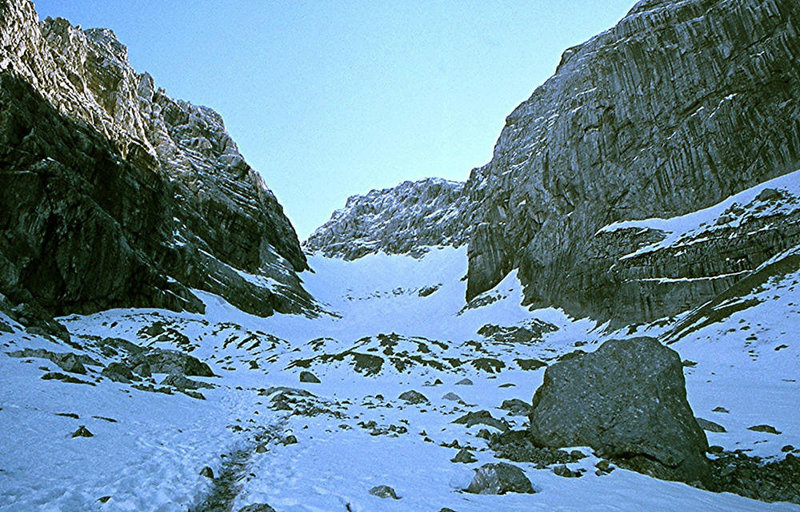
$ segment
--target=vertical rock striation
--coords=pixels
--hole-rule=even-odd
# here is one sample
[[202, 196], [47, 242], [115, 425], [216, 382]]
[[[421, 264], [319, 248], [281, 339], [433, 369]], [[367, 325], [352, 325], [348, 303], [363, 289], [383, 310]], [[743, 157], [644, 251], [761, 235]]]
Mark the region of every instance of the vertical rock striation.
[[[216, 111], [171, 98], [155, 85], [151, 75], [134, 72], [128, 61], [127, 50], [108, 29], [81, 30], [62, 18], [39, 21], [30, 0], [0, 1], [0, 71], [4, 85], [0, 107], [4, 141], [0, 171], [3, 193], [0, 247], [0, 291], [18, 300], [38, 300], [55, 312], [96, 310], [111, 306], [144, 305], [194, 309], [203, 306], [188, 289], [195, 288], [217, 293], [244, 310], [262, 315], [280, 312], [310, 311], [314, 306], [296, 274], [308, 268], [294, 230], [275, 197], [260, 177], [244, 160]], [[179, 300], [164, 300], [178, 292]]]
[[[533, 305], [561, 305], [574, 314], [639, 321], [674, 313], [713, 296], [731, 282], [722, 280], [717, 286], [674, 286], [675, 279], [711, 276], [752, 269], [781, 248], [781, 231], [757, 251], [739, 250], [733, 260], [723, 252], [701, 251], [680, 261], [671, 256], [644, 262], [645, 268], [622, 271], [619, 258], [654, 240], [658, 233], [620, 232], [612, 245], [595, 241], [595, 234], [605, 226], [622, 220], [681, 215], [716, 203], [737, 192], [800, 167], [800, 6], [794, 0], [647, 0], [638, 3], [615, 27], [565, 52], [555, 74], [509, 115], [490, 162], [470, 175], [469, 198], [477, 206], [469, 246], [468, 299], [494, 286], [514, 267], [525, 285], [525, 301]], [[665, 286], [654, 286], [660, 277]]]

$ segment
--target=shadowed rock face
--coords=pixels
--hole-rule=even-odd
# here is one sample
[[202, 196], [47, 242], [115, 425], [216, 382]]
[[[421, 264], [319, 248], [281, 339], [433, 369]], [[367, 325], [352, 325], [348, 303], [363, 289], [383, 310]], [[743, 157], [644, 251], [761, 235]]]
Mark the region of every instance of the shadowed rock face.
[[709, 445], [687, 401], [682, 365], [678, 354], [651, 338], [607, 341], [595, 352], [555, 363], [545, 370], [543, 385], [535, 391], [530, 416], [530, 436], [534, 443], [549, 447], [592, 446], [601, 456], [613, 459], [632, 469], [665, 479], [707, 483], [710, 476], [709, 464], [704, 454]]
[[[557, 304], [576, 314], [641, 321], [672, 313], [706, 300], [731, 283], [657, 287], [647, 281], [636, 282], [644, 273], [638, 265], [612, 269], [620, 256], [634, 251], [650, 237], [630, 232], [611, 247], [593, 240], [598, 229], [619, 220], [681, 215], [713, 204], [738, 191], [800, 167], [800, 10], [794, 0], [694, 0], [685, 2], [641, 1], [617, 26], [564, 53], [556, 74], [508, 116], [490, 163], [472, 173], [468, 185], [471, 201], [478, 204], [469, 245], [468, 299], [494, 286], [512, 269], [518, 267], [528, 303], [545, 306]], [[711, 248], [678, 261], [669, 253], [646, 262], [649, 277], [699, 277], [754, 267], [781, 248], [770, 245], [783, 237], [780, 231], [751, 251], [737, 251], [744, 260]], [[616, 309], [619, 303], [633, 305]]]
[[4, 202], [4, 229], [13, 231], [0, 246], [3, 262], [0, 292], [25, 300], [38, 298], [54, 312], [90, 311], [112, 306], [153, 306], [195, 310], [203, 307], [187, 288], [198, 288], [218, 294], [245, 311], [261, 315], [312, 310], [314, 306], [296, 274], [308, 267], [295, 233], [274, 195], [243, 159], [216, 111], [169, 98], [147, 74], [138, 74], [128, 64], [127, 51], [110, 30], [76, 28], [63, 19], [38, 20], [30, 0], [0, 1], [0, 68], [9, 87], [3, 90], [4, 147], [2, 177], [10, 203]]

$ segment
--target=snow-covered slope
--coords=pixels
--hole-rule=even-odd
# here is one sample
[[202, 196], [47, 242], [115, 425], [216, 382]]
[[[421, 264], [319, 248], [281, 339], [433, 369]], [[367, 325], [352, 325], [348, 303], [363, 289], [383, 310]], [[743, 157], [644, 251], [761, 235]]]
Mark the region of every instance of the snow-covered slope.
[[[219, 503], [237, 510], [251, 503], [268, 503], [278, 511], [316, 511], [438, 510], [444, 506], [459, 511], [540, 509], [553, 510], [797, 510], [794, 504], [768, 504], [729, 494], [716, 494], [618, 469], [605, 476], [595, 476], [596, 457], [585, 447], [587, 457], [567, 463], [572, 470], [586, 469], [581, 478], [564, 478], [530, 463], [519, 462], [538, 493], [486, 496], [463, 493], [478, 465], [497, 460], [480, 429], [523, 428], [526, 418], [499, 407], [512, 398], [528, 404], [547, 364], [578, 348], [589, 352], [607, 338], [645, 333], [670, 338], [674, 324], [645, 326], [634, 332], [609, 332], [589, 320], [575, 321], [554, 308], [531, 312], [520, 306], [521, 288], [513, 274], [465, 308], [466, 249], [432, 249], [419, 259], [402, 255], [371, 254], [354, 261], [311, 256], [312, 274], [304, 274], [305, 285], [332, 313], [312, 319], [297, 314], [262, 318], [241, 312], [217, 296], [197, 291], [206, 304], [206, 315], [154, 310], [121, 309], [61, 319], [73, 335], [70, 345], [27, 333], [6, 316], [1, 321], [14, 332], [0, 334], [0, 510], [214, 510]], [[686, 368], [689, 399], [697, 415], [724, 425], [728, 433], [709, 434], [711, 443], [776, 460], [785, 458], [784, 445], [800, 446], [800, 415], [796, 414], [798, 351], [791, 330], [800, 296], [793, 274], [767, 283], [756, 306], [698, 328], [672, 345], [695, 364]], [[129, 348], [115, 338], [150, 347], [179, 348], [208, 363], [217, 377], [190, 377], [217, 386], [201, 390], [203, 401], [173, 390], [173, 395], [145, 391], [101, 376], [101, 368], [121, 359]], [[86, 365], [87, 375], [69, 374], [94, 385], [40, 379], [45, 370], [61, 371], [48, 359], [7, 355], [28, 347], [87, 355], [103, 366]], [[452, 422], [464, 414], [486, 409], [500, 422], [469, 427]], [[474, 448], [475, 463], [454, 463], [454, 442]], [[390, 485], [401, 499], [382, 499], [368, 493], [376, 485]], [[428, 400], [412, 405], [398, 396], [413, 389]], [[747, 426], [772, 424], [781, 434], [750, 431]], [[299, 382], [303, 371], [311, 371], [321, 383]], [[69, 437], [83, 424], [95, 437]], [[198, 474], [207, 465], [217, 478], [213, 481]], [[164, 375], [156, 375], [151, 384], [157, 389]]]

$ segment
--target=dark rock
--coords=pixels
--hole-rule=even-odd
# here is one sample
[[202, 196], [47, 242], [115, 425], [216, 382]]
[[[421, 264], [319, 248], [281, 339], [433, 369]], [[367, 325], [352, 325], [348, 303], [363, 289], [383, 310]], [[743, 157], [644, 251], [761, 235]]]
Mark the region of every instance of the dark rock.
[[447, 400], [451, 401], [462, 402], [462, 399], [456, 394], [452, 392], [449, 392], [442, 396], [442, 400]]
[[68, 417], [68, 418], [79, 419], [79, 415], [75, 413], [56, 413], [57, 416]]
[[295, 435], [291, 434], [284, 437], [281, 441], [281, 443], [285, 446], [286, 446], [299, 443], [298, 442], [298, 440]]
[[95, 436], [84, 426], [82, 425], [72, 434], [72, 438], [81, 437], [91, 437]]
[[615, 340], [604, 343], [596, 352], [553, 364], [545, 372], [543, 385], [534, 394], [530, 419], [530, 434], [534, 443], [552, 447], [575, 446], [591, 446], [602, 456], [616, 461], [621, 465], [662, 478], [692, 482], [706, 482], [709, 476], [708, 462], [704, 454], [708, 446], [704, 433], [698, 425], [686, 399], [685, 383], [679, 355], [650, 337], [630, 340]]
[[451, 459], [451, 462], [456, 463], [465, 463], [469, 464], [477, 461], [477, 458], [469, 451], [465, 448], [461, 448], [456, 456]]
[[94, 386], [96, 385], [92, 382], [86, 381], [58, 372], [49, 372], [42, 375], [41, 380], [57, 380], [68, 383], [77, 384], [84, 384]]
[[318, 377], [317, 377], [312, 373], [308, 371], [302, 371], [300, 374], [300, 382], [309, 383], [320, 383], [320, 381]]
[[473, 381], [468, 378], [464, 378], [455, 383], [455, 385], [473, 385]]
[[553, 473], [559, 476], [567, 478], [574, 478], [582, 476], [580, 472], [571, 470], [565, 464], [561, 464], [553, 467]]
[[531, 406], [526, 402], [522, 400], [518, 399], [510, 399], [502, 402], [500, 409], [507, 410], [511, 415], [518, 416], [525, 416], [529, 415], [531, 410]]
[[529, 480], [521, 469], [515, 466], [502, 462], [500, 463], [488, 463], [475, 470], [476, 473], [472, 481], [465, 491], [469, 493], [478, 494], [490, 494], [494, 495], [510, 493], [525, 493], [532, 494], [535, 492]]
[[536, 370], [543, 367], [547, 367], [547, 364], [537, 359], [532, 359], [517, 358], [515, 361], [521, 369], [527, 371], [532, 370]]
[[251, 504], [239, 509], [239, 512], [276, 512], [274, 508], [267, 504], [261, 503], [257, 503], [255, 504]]
[[716, 406], [712, 411], [712, 412], [723, 413], [729, 413], [729, 410], [721, 406]]
[[10, 357], [21, 358], [31, 357], [48, 359], [57, 365], [63, 370], [71, 373], [86, 374], [86, 369], [84, 364], [98, 366], [101, 364], [89, 356], [70, 353], [63, 353], [53, 352], [43, 349], [33, 349], [27, 348], [22, 350], [7, 353]]
[[115, 382], [128, 383], [137, 379], [136, 377], [128, 366], [122, 363], [116, 362], [112, 362], [102, 370], [101, 374], [105, 377]]
[[766, 424], [751, 426], [746, 429], [757, 432], [770, 433], [770, 434], [779, 435], [782, 433], [776, 430], [773, 426]]
[[563, 464], [576, 462], [585, 457], [582, 453], [575, 451], [568, 453], [566, 451], [555, 448], [540, 446], [533, 443], [528, 432], [524, 430], [512, 430], [487, 436], [489, 443], [489, 448], [495, 452], [496, 457], [517, 462], [525, 462], [534, 464], [537, 469], [543, 469], [554, 464]]
[[725, 428], [721, 425], [712, 421], [697, 417], [696, 419], [700, 427], [705, 431], [717, 433], [723, 433], [727, 432]]
[[409, 390], [399, 395], [399, 399], [404, 401], [408, 404], [413, 405], [427, 403], [430, 401], [424, 395], [414, 390]]
[[153, 373], [180, 374], [191, 376], [211, 377], [215, 375], [207, 364], [192, 356], [180, 351], [155, 348], [145, 353], [136, 355], [130, 358], [129, 365], [133, 367], [135, 373], [143, 364], [147, 365], [149, 371]]
[[748, 456], [741, 451], [720, 453], [712, 463], [712, 468], [714, 480], [713, 485], [715, 491], [722, 492], [730, 492], [754, 499], [770, 502], [782, 501], [800, 504], [800, 488], [797, 484], [800, 480], [800, 459], [791, 454], [787, 454], [785, 459], [765, 463], [761, 458]]
[[451, 423], [459, 424], [463, 424], [468, 427], [481, 424], [494, 427], [502, 431], [508, 431], [509, 427], [507, 423], [502, 420], [493, 417], [489, 411], [485, 410], [479, 410], [481, 411], [470, 412], [456, 419]]
[[369, 491], [370, 494], [385, 499], [389, 498], [397, 500], [400, 499], [396, 494], [395, 490], [389, 486], [383, 485], [372, 487]]
[[188, 390], [196, 390], [202, 388], [213, 389], [214, 385], [208, 383], [192, 380], [180, 374], [171, 374], [166, 376], [161, 383], [162, 386], [172, 386], [182, 391]]
[[208, 466], [204, 466], [199, 474], [202, 476], [213, 480], [215, 478], [213, 470]]

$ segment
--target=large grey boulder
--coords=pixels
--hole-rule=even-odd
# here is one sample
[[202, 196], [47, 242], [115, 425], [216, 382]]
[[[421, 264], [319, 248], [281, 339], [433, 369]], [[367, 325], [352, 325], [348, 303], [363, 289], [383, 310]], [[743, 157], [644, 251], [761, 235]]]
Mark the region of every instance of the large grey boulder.
[[148, 367], [151, 373], [180, 374], [194, 376], [210, 377], [215, 375], [209, 366], [195, 357], [185, 353], [175, 350], [160, 349], [156, 348], [144, 353], [133, 356], [129, 361], [129, 366], [133, 368]]
[[612, 340], [601, 345], [597, 351], [553, 364], [545, 371], [543, 383], [533, 397], [529, 431], [533, 442], [550, 447], [591, 446], [600, 456], [612, 459], [625, 466], [660, 478], [690, 482], [708, 482], [710, 465], [704, 455], [708, 445], [705, 435], [698, 424], [686, 399], [685, 382], [679, 355], [652, 338], [637, 338], [626, 340]]

